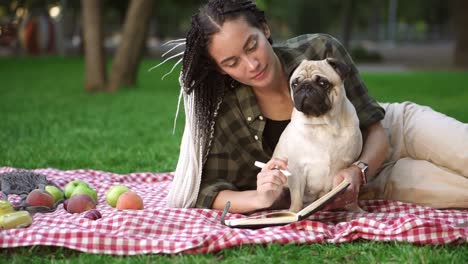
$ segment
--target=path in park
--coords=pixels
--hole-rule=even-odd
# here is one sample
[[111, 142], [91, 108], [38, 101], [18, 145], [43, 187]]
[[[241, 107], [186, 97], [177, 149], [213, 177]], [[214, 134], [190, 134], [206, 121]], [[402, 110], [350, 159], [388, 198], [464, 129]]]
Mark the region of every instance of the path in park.
[[381, 44], [369, 47], [381, 54], [383, 58], [383, 62], [378, 64], [359, 64], [358, 67], [361, 71], [386, 72], [394, 72], [412, 70], [441, 70], [454, 69], [453, 62], [454, 44], [450, 42], [445, 42], [441, 43], [396, 44], [394, 45], [386, 44]]

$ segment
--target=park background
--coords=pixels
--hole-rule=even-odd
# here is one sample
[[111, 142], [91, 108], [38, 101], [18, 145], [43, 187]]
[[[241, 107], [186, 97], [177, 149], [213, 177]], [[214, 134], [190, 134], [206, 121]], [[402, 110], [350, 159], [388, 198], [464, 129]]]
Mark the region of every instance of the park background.
[[[172, 46], [162, 46], [167, 41], [184, 37], [192, 14], [203, 1], [181, 0], [116, 0], [48, 1], [34, 0], [12, 1], [0, 0], [0, 165], [27, 169], [42, 168], [74, 169], [87, 168], [122, 173], [142, 171], [165, 172], [174, 170], [184, 123], [180, 115], [174, 135], [172, 130], [179, 92], [177, 79], [178, 69], [162, 81], [161, 76], [170, 71], [175, 60], [151, 71], [147, 71], [162, 61], [161, 55]], [[466, 70], [468, 66], [468, 1], [415, 0], [411, 1], [385, 0], [292, 0], [288, 1], [258, 0], [257, 4], [265, 10], [276, 43], [299, 34], [323, 32], [335, 36], [347, 47], [360, 70], [372, 96], [381, 101], [400, 101], [409, 100], [426, 105], [464, 122], [468, 122], [468, 95]], [[85, 254], [62, 248], [37, 247], [0, 250], [10, 263], [19, 262], [135, 262], [162, 261], [171, 262], [260, 261], [283, 262], [287, 260], [325, 262], [410, 262], [415, 263], [442, 262], [463, 263], [468, 257], [468, 250], [462, 245], [419, 246], [403, 243], [381, 243], [362, 241], [348, 244], [244, 246], [201, 256], [144, 256], [128, 258]]]
[[[382, 66], [378, 69], [408, 69], [406, 68], [441, 69], [466, 68], [468, 64], [468, 19], [466, 15], [468, 9], [466, 1], [458, 0], [419, 0], [409, 1], [387, 0], [331, 0], [327, 1], [307, 0], [277, 1], [269, 0], [257, 0], [257, 5], [266, 11], [268, 21], [272, 29], [273, 39], [278, 42], [300, 34], [313, 33], [327, 33], [337, 37], [350, 52], [357, 63], [365, 65], [374, 64]], [[191, 15], [203, 1], [197, 0], [143, 0], [130, 2], [126, 0], [75, 1], [65, 0], [1, 0], [0, 5], [0, 56], [55, 55], [65, 57], [85, 55], [85, 42], [89, 40], [88, 48], [94, 56], [96, 68], [102, 67], [99, 57], [104, 60], [112, 58], [116, 54], [120, 67], [137, 68], [140, 58], [158, 58], [167, 47], [161, 47], [165, 41], [184, 37], [190, 22]], [[120, 81], [114, 81], [115, 74], [110, 70], [109, 76], [110, 86], [120, 86]], [[106, 71], [100, 70], [103, 80], [107, 81]], [[127, 83], [126, 79], [133, 79], [124, 75], [122, 83]], [[126, 72], [122, 68], [119, 73]]]

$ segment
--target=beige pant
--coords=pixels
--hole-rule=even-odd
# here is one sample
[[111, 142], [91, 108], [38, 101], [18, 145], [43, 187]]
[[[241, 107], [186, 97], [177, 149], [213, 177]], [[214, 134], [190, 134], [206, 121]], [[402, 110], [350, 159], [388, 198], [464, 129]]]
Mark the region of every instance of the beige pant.
[[386, 115], [382, 123], [388, 134], [391, 147], [386, 160], [375, 179], [371, 180], [362, 190], [360, 199], [379, 199], [396, 200], [439, 208], [468, 208], [468, 125], [435, 111], [428, 107], [422, 106], [409, 102], [402, 103], [381, 104], [386, 111]]

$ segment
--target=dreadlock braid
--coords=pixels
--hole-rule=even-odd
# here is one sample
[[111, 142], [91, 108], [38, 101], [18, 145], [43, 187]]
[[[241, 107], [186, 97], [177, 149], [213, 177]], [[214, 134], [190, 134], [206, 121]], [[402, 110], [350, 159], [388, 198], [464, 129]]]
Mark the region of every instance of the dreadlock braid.
[[203, 133], [212, 132], [217, 111], [223, 96], [227, 88], [234, 88], [237, 83], [229, 76], [220, 73], [214, 61], [210, 57], [208, 53], [208, 47], [212, 35], [219, 32], [220, 28], [225, 21], [234, 19], [243, 16], [250, 25], [259, 28], [263, 29], [263, 24], [266, 23], [264, 12], [258, 9], [254, 2], [243, 0], [211, 0], [196, 13], [192, 16], [191, 27], [186, 36], [186, 43], [182, 66], [182, 74], [181, 78], [186, 93], [193, 96], [193, 105], [197, 120], [192, 120], [196, 123], [197, 129], [195, 136], [199, 136]]
[[199, 134], [208, 129], [211, 121], [215, 118], [214, 114], [217, 103], [222, 96], [223, 88], [220, 79], [220, 74], [216, 74], [211, 60], [201, 51], [206, 49], [206, 42], [205, 37], [199, 22], [198, 15], [194, 15], [192, 18], [191, 30], [187, 33], [186, 40], [186, 46], [184, 54], [182, 76], [185, 91], [193, 96], [193, 105], [197, 120], [193, 120], [196, 124], [197, 128], [194, 132], [195, 138], [201, 138]]

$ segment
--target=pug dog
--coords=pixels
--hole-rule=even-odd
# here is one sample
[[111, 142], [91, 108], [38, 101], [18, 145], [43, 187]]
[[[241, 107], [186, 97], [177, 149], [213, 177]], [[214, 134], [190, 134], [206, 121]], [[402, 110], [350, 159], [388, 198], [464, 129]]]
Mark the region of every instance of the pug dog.
[[[333, 186], [333, 178], [340, 170], [349, 166], [358, 159], [362, 149], [362, 136], [359, 127], [359, 121], [354, 107], [346, 96], [343, 83], [350, 71], [350, 67], [334, 58], [328, 58], [324, 60], [303, 60], [290, 77], [290, 90], [294, 105], [290, 123], [283, 132], [273, 153], [273, 157], [288, 157], [288, 170], [293, 174], [288, 179], [287, 186], [290, 190], [291, 200], [290, 210], [296, 212], [300, 211], [304, 204], [309, 204], [330, 191]], [[356, 203], [350, 207], [359, 210]]]

